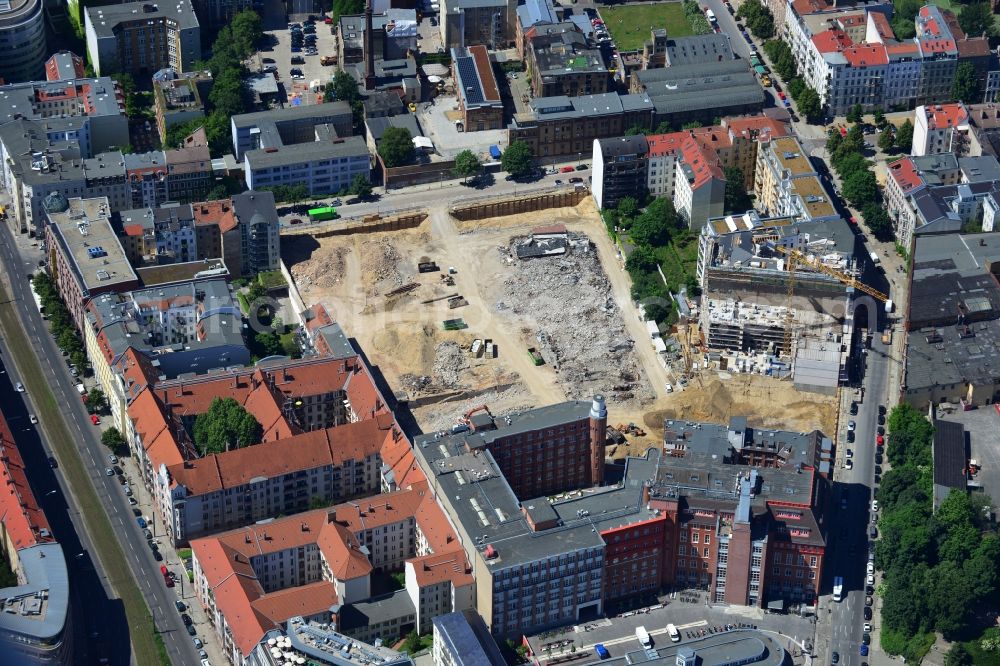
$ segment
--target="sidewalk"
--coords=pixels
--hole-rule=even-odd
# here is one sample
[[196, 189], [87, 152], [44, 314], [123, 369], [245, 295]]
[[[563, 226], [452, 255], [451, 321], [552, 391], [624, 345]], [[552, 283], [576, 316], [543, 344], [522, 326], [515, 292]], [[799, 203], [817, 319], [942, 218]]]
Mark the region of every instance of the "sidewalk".
[[[197, 631], [196, 637], [200, 639], [212, 665], [229, 663], [216, 633], [215, 628], [195, 594], [194, 585], [189, 579], [183, 562], [167, 536], [167, 532], [154, 507], [152, 497], [142, 481], [141, 474], [131, 455], [119, 456], [119, 464], [123, 469], [137, 504], [147, 522], [147, 528], [153, 535], [153, 539], [163, 556], [163, 561], [155, 564], [161, 564], [177, 574], [176, 584], [173, 589], [177, 598], [187, 606], [186, 613], [190, 616]], [[173, 612], [180, 613], [174, 607]]]

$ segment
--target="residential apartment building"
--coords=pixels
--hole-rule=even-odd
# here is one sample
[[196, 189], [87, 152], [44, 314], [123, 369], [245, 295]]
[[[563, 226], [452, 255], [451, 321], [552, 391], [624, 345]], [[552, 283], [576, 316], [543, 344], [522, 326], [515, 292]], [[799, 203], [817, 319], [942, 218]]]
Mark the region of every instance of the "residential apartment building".
[[931, 153], [926, 155], [901, 158], [888, 164], [884, 193], [888, 211], [893, 223], [897, 241], [904, 247], [910, 247], [915, 236], [959, 231], [968, 223], [981, 219], [984, 231], [993, 230], [995, 226], [996, 203], [1000, 197], [1000, 162], [990, 154], [976, 157], [958, 157], [953, 153]]
[[445, 49], [483, 45], [492, 50], [500, 50], [514, 45], [517, 20], [517, 2], [510, 0], [442, 0], [438, 18], [442, 43]]
[[69, 51], [64, 50], [54, 53], [45, 63], [45, 79], [48, 81], [71, 80], [85, 78], [85, 62], [81, 57]]
[[0, 652], [8, 664], [73, 665], [78, 650], [74, 643], [74, 632], [68, 573], [63, 549], [57, 542], [45, 515], [30, 487], [25, 464], [6, 418], [0, 412], [0, 482], [4, 490], [0, 495], [0, 548], [5, 566], [16, 578], [15, 585], [0, 590], [4, 603], [4, 612], [0, 614]]
[[171, 68], [179, 72], [194, 70], [194, 63], [201, 58], [201, 38], [199, 21], [189, 0], [178, 0], [173, 4], [138, 2], [84, 8], [84, 16], [88, 58], [97, 73], [123, 71], [138, 75], [150, 75], [163, 68]]
[[526, 64], [532, 92], [535, 97], [570, 96], [601, 94], [608, 92], [609, 73], [600, 50], [592, 47], [581, 32], [568, 31], [534, 37], [526, 47]]
[[515, 42], [518, 54], [522, 59], [526, 58], [527, 46], [537, 35], [576, 29], [574, 23], [563, 20], [564, 9], [555, 5], [551, 0], [527, 0], [524, 4], [516, 7]]
[[710, 218], [723, 214], [726, 181], [716, 154], [710, 150], [704, 150], [697, 140], [689, 136], [683, 142], [680, 149], [680, 155], [675, 170], [676, 174], [673, 194], [675, 208], [679, 216], [686, 221], [689, 227], [694, 230], [700, 229]]
[[[318, 622], [330, 622], [340, 633], [367, 643], [392, 644], [412, 630], [430, 634], [433, 616], [469, 609], [474, 601], [474, 581], [466, 555], [424, 480], [405, 490], [364, 499], [192, 541], [192, 560], [197, 598], [211, 618], [228, 657], [241, 664], [271, 631], [290, 621], [289, 610], [295, 607], [295, 617]], [[384, 605], [384, 598], [372, 598], [371, 575], [377, 571], [400, 572], [406, 570], [405, 589], [390, 596], [393, 606]], [[372, 543], [391, 540], [400, 559], [389, 566], [365, 545], [364, 532], [379, 534]], [[431, 616], [420, 617], [409, 598], [443, 597]], [[434, 578], [444, 583], [443, 595], [431, 590], [435, 585], [411, 575], [413, 569], [435, 571]], [[248, 576], [252, 582], [240, 585], [238, 578]], [[293, 606], [284, 600], [293, 597], [299, 602]], [[448, 560], [442, 567], [434, 564], [443, 558]], [[416, 547], [418, 542], [426, 545], [422, 551]]]
[[649, 145], [644, 135], [622, 137], [594, 140], [593, 148], [591, 193], [599, 209], [615, 208], [623, 197], [640, 197], [646, 186]]
[[[211, 87], [212, 79], [210, 72], [198, 72], [182, 75], [178, 78], [166, 80], [153, 80], [153, 89], [157, 128], [161, 142], [166, 142], [168, 128], [174, 125], [180, 125], [204, 116], [204, 99]], [[167, 146], [167, 148], [176, 148], [176, 146]]]
[[259, 273], [278, 270], [280, 263], [280, 225], [272, 192], [248, 191], [226, 200], [203, 202], [193, 205], [200, 258], [222, 256], [231, 274], [238, 277], [253, 277]]
[[841, 8], [828, 4], [823, 0], [795, 0], [785, 14], [783, 36], [790, 46], [800, 73], [808, 85], [816, 90], [830, 115], [844, 115], [852, 106], [859, 104], [866, 110], [935, 103], [951, 98], [951, 86], [958, 63], [964, 60], [973, 63], [979, 77], [984, 78], [989, 56], [988, 42], [982, 37], [964, 35], [952, 14], [933, 5], [921, 7], [915, 19], [916, 36], [911, 39], [897, 40], [887, 17], [892, 8], [875, 2], [863, 8]]
[[[644, 190], [653, 196], [670, 198], [688, 220], [712, 217], [724, 199], [718, 199], [717, 182], [702, 192], [707, 193], [707, 207], [692, 215], [695, 198], [690, 177], [699, 163], [710, 165], [713, 181], [721, 177], [715, 169], [738, 168], [743, 175], [743, 185], [748, 191], [753, 191], [758, 145], [759, 141], [788, 135], [786, 123], [761, 115], [723, 119], [720, 125], [664, 134], [652, 134], [641, 137], [641, 146], [630, 137], [595, 142], [591, 190], [600, 207], [615, 206], [622, 196], [632, 196]], [[623, 146], [642, 148], [641, 152], [618, 154], [614, 143], [624, 141]], [[689, 164], [689, 169], [679, 174], [679, 166], [683, 163]], [[685, 162], [682, 149], [687, 145], [689, 160]], [[679, 188], [683, 193], [680, 204], [675, 193]], [[678, 177], [684, 180], [678, 189]], [[604, 155], [605, 146], [612, 152]], [[641, 182], [633, 182], [636, 176]]]
[[44, 4], [42, 0], [15, 0], [0, 9], [0, 76], [0, 80], [10, 83], [37, 79], [43, 74], [43, 65], [48, 54], [44, 15]]
[[85, 324], [82, 328], [85, 346], [94, 374], [107, 398], [114, 425], [123, 433], [128, 432], [127, 409], [130, 396], [126, 391], [123, 368], [140, 362], [148, 371], [149, 379], [172, 379], [178, 376], [203, 374], [215, 369], [249, 365], [252, 359], [243, 339], [241, 312], [226, 278], [214, 276], [208, 269], [202, 276], [169, 284], [162, 284], [128, 292], [101, 294], [86, 305]]
[[[267, 632], [250, 653], [247, 663], [265, 666], [277, 666], [286, 653], [294, 659], [302, 658], [324, 663], [347, 666], [358, 663], [378, 664], [382, 666], [414, 666], [414, 660], [405, 652], [398, 652], [381, 644], [375, 645], [334, 630], [329, 622], [317, 620], [307, 620], [300, 616], [294, 616], [284, 623], [283, 629], [273, 629]], [[275, 647], [281, 648], [275, 653]]]
[[465, 48], [453, 48], [451, 52], [452, 58], [452, 75], [456, 85], [459, 105], [459, 110], [462, 114], [462, 131], [477, 131], [503, 129], [503, 105], [487, 47], [480, 45]]
[[288, 144], [299, 144], [315, 141], [316, 125], [332, 125], [337, 135], [342, 137], [351, 136], [353, 122], [351, 110], [348, 104], [342, 101], [313, 105], [288, 106], [282, 109], [238, 115], [231, 118], [234, 156], [242, 161], [245, 151], [278, 147]]
[[772, 217], [797, 216], [804, 220], [825, 220], [838, 219], [839, 215], [810, 161], [808, 156], [796, 138], [788, 136], [761, 141], [758, 149], [754, 183], [754, 192], [756, 196], [756, 209]]
[[958, 158], [968, 154], [970, 146], [970, 134], [969, 113], [963, 102], [916, 107], [914, 115], [914, 125], [911, 155], [918, 156], [942, 153], [954, 153]]
[[77, 327], [82, 329], [85, 321], [85, 309], [90, 300], [101, 294], [127, 291], [139, 287], [139, 281], [111, 225], [107, 198], [87, 199], [68, 199], [55, 192], [44, 199], [44, 206], [48, 222], [45, 226], [45, 243], [48, 253], [48, 270], [53, 275], [61, 295]]
[[574, 97], [559, 96], [531, 99], [525, 112], [516, 113], [508, 128], [508, 141], [522, 140], [528, 144], [536, 158], [576, 155], [580, 157], [592, 151], [593, 140], [623, 136], [628, 129], [635, 127], [650, 129], [653, 125], [653, 104], [645, 94], [628, 94], [606, 93], [601, 95], [586, 95]]

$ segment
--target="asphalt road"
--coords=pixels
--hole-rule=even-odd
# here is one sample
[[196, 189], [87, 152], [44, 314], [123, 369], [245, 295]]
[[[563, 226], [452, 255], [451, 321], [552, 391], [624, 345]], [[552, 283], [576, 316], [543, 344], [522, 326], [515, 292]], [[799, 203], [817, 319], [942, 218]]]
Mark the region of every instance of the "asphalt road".
[[[867, 531], [870, 525], [876, 460], [876, 439], [880, 406], [887, 406], [887, 389], [890, 362], [887, 347], [881, 343], [880, 335], [876, 332], [865, 358], [863, 384], [865, 393], [857, 415], [845, 417], [856, 422], [856, 440], [849, 444], [841, 438], [840, 449], [849, 448], [853, 451], [853, 470], [843, 469], [843, 452], [839, 453], [837, 466], [831, 540], [834, 545], [833, 556], [827, 568], [830, 589], [834, 575], [844, 576], [846, 597], [841, 603], [829, 602], [830, 614], [829, 618], [830, 640], [827, 657], [834, 651], [838, 652], [843, 666], [856, 666], [871, 659], [860, 655], [864, 618], [866, 564], [869, 540]], [[840, 509], [842, 497], [847, 497], [847, 510]]]
[[750, 53], [749, 46], [736, 26], [737, 21], [728, 11], [725, 6], [723, 0], [702, 0], [701, 4], [706, 6], [714, 12], [721, 30], [729, 36], [733, 50], [738, 56], [749, 61]]
[[[121, 487], [115, 478], [105, 476], [108, 451], [99, 441], [99, 432], [91, 423], [56, 345], [35, 306], [25, 274], [31, 270], [18, 255], [16, 244], [8, 226], [0, 224], [0, 260], [11, 280], [13, 292], [9, 295], [15, 303], [21, 320], [39, 356], [39, 362], [49, 386], [58, 401], [65, 405], [63, 413], [68, 431], [78, 436], [79, 456], [105, 506], [112, 527], [152, 614], [156, 628], [161, 632], [170, 658], [176, 664], [198, 664], [198, 656], [191, 638], [186, 632], [174, 605], [176, 594], [163, 584], [159, 569], [136, 523]], [[83, 592], [88, 604], [78, 617], [86, 626], [90, 651], [98, 643], [90, 636], [95, 630], [103, 643], [116, 646], [114, 663], [129, 664], [127, 626], [119, 601], [111, 599], [107, 613], [95, 612], [91, 601], [108, 595], [101, 590], [88, 588], [83, 574]], [[55, 531], [74, 569], [71, 573], [73, 583], [80, 574], [78, 567], [89, 567], [103, 578], [98, 558], [92, 556], [84, 534], [82, 544], [69, 525], [69, 542], [62, 536], [64, 525]], [[45, 456], [39, 451], [36, 463], [28, 466], [32, 484], [52, 479], [52, 473], [45, 461]], [[79, 515], [73, 513], [70, 518], [82, 533], [84, 528]], [[41, 493], [46, 500], [56, 502], [56, 496], [46, 496]], [[120, 654], [123, 645], [126, 654]]]

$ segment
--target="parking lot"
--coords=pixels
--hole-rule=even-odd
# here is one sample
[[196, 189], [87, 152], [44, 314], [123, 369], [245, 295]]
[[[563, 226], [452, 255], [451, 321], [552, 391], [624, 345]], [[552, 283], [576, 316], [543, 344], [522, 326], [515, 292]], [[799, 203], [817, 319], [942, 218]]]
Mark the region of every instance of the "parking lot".
[[681, 600], [680, 594], [672, 600], [665, 599], [667, 605], [656, 605], [618, 615], [528, 637], [530, 648], [542, 661], [575, 652], [593, 653], [595, 644], [603, 644], [613, 658], [642, 648], [635, 635], [636, 627], [645, 626], [655, 645], [669, 644], [665, 626], [670, 622], [681, 632], [681, 644], [696, 637], [699, 632], [727, 625], [749, 624], [762, 631], [777, 632], [788, 638], [781, 641], [783, 646], [796, 654], [796, 643], [812, 642], [816, 626], [809, 619], [792, 615], [766, 614], [759, 609], [741, 606], [725, 607], [710, 607], [703, 603], [689, 603]]
[[[337, 55], [337, 37], [331, 33], [332, 26], [324, 23], [322, 18], [318, 15], [315, 24], [317, 55], [309, 55], [304, 47], [298, 52], [293, 52], [291, 32], [279, 16], [269, 16], [266, 33], [270, 38], [270, 43], [262, 48], [257, 54], [252, 68], [262, 71], [271, 66], [276, 68], [280, 86], [284, 91], [284, 104], [310, 104], [322, 102], [322, 95], [309, 92], [310, 82], [318, 79], [323, 84], [327, 83], [336, 72], [335, 65], [321, 65], [321, 57], [329, 55]], [[291, 71], [294, 67], [301, 70], [301, 78], [293, 78]], [[297, 57], [296, 63], [291, 62], [293, 57]]]

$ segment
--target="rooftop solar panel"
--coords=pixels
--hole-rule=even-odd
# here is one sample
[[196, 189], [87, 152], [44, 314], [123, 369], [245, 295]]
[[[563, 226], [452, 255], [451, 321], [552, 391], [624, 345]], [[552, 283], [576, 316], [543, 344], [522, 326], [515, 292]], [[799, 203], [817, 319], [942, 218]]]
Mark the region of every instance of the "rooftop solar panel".
[[470, 56], [462, 56], [457, 59], [457, 66], [467, 104], [471, 105], [483, 103], [485, 101], [482, 89], [482, 84], [479, 78], [475, 63], [474, 58]]

